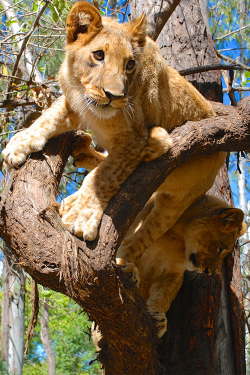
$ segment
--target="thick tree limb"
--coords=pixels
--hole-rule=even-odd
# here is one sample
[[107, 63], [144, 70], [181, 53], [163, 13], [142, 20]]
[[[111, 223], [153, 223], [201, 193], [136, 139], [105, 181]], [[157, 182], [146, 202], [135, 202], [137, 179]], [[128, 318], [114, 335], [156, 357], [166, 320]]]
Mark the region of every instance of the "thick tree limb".
[[246, 98], [237, 109], [214, 103], [215, 111], [229, 115], [188, 123], [172, 131], [173, 147], [171, 152], [152, 162], [141, 164], [123, 185], [121, 189], [111, 200], [101, 222], [99, 236], [93, 243], [87, 243], [73, 236], [64, 229], [56, 209], [55, 198], [59, 181], [70, 150], [73, 135], [69, 133], [50, 141], [43, 153], [34, 154], [13, 176], [1, 197], [0, 204], [0, 234], [26, 271], [39, 283], [70, 296], [98, 323], [109, 345], [100, 352], [100, 359], [104, 366], [107, 374], [155, 374], [157, 366], [156, 353], [157, 338], [151, 321], [147, 313], [145, 304], [137, 294], [136, 289], [114, 264], [116, 249], [134, 218], [152, 194], [174, 168], [187, 160], [194, 155], [222, 151], [250, 150], [250, 99]]

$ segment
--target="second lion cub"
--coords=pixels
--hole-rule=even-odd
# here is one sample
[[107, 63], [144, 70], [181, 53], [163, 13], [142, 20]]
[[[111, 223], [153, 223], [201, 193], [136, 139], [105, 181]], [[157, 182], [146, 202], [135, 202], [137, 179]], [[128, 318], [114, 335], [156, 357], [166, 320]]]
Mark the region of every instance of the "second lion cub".
[[[139, 286], [139, 293], [146, 302], [148, 307], [149, 312], [155, 322], [159, 338], [167, 331], [167, 320], [165, 315], [178, 292], [182, 284], [185, 270], [195, 271], [199, 273], [210, 274], [214, 272], [225, 256], [229, 254], [232, 250], [236, 239], [245, 233], [247, 225], [243, 222], [244, 214], [240, 209], [232, 208], [225, 202], [213, 196], [205, 195], [185, 211], [172, 228], [146, 249], [144, 253], [140, 256], [135, 253], [130, 253], [130, 258], [125, 258], [121, 246], [117, 253], [117, 262], [125, 267], [124, 271], [131, 273], [134, 280]], [[127, 236], [132, 235], [137, 231], [153, 208], [155, 203], [153, 198], [144, 208], [128, 231]]]

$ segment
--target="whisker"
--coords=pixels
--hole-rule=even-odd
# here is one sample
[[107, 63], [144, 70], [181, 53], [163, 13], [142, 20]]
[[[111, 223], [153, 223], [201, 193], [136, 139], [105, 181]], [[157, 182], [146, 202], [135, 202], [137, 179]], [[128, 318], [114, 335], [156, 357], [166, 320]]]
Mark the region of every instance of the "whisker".
[[127, 110], [128, 108], [128, 113], [130, 116], [132, 122], [134, 122], [134, 113], [133, 104], [132, 102], [128, 102]]
[[127, 112], [127, 114], [132, 122], [133, 122], [133, 114], [134, 113], [130, 114], [129, 107], [125, 107], [124, 109], [126, 114]]
[[125, 107], [123, 108], [122, 109], [122, 110], [126, 119], [126, 120], [129, 125], [129, 121], [126, 113], [126, 107]]

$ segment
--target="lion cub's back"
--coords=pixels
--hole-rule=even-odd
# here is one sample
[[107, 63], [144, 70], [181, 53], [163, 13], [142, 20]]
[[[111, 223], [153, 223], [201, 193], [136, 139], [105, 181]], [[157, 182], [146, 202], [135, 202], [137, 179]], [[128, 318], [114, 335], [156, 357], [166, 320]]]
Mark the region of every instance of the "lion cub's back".
[[174, 69], [168, 66], [161, 54], [160, 50], [156, 43], [147, 37], [147, 42], [144, 48], [142, 63], [142, 69], [139, 78], [142, 82], [137, 82], [137, 86], [143, 95], [143, 105], [144, 113], [149, 117], [149, 121], [155, 125], [161, 126], [169, 131], [187, 121], [196, 121], [213, 116], [215, 114], [210, 103], [196, 90], [194, 86], [183, 77]]

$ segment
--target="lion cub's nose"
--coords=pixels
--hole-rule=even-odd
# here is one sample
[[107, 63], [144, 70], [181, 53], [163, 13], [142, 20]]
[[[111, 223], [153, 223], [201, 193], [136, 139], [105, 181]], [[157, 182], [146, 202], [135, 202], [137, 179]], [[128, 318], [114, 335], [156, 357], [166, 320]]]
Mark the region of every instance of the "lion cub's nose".
[[120, 94], [118, 95], [114, 93], [107, 91], [104, 90], [105, 93], [109, 100], [115, 100], [120, 99], [124, 97], [124, 94]]

